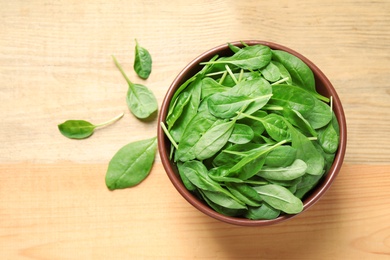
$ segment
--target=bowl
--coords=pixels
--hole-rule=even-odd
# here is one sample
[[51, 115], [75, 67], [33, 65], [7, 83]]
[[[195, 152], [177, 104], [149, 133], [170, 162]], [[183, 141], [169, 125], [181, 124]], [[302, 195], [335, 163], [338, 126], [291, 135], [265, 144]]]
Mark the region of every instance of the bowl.
[[[274, 50], [282, 50], [291, 53], [306, 63], [313, 72], [315, 78], [317, 91], [322, 95], [328, 97], [332, 96], [333, 102], [333, 111], [339, 123], [340, 132], [339, 147], [336, 153], [333, 163], [328, 172], [312, 190], [302, 199], [303, 205], [303, 211], [297, 214], [284, 214], [272, 220], [254, 220], [238, 217], [225, 216], [215, 211], [192, 193], [186, 189], [178, 173], [178, 170], [175, 164], [170, 158], [170, 154], [171, 144], [161, 127], [160, 123], [165, 121], [168, 111], [169, 105], [174, 94], [181, 84], [198, 72], [203, 67], [198, 63], [209, 61], [214, 55], [225, 56], [234, 54], [226, 44], [220, 45], [205, 52], [192, 61], [179, 73], [170, 86], [162, 103], [158, 119], [158, 148], [163, 166], [170, 180], [181, 196], [197, 209], [208, 216], [226, 223], [242, 226], [265, 226], [283, 222], [301, 214], [320, 200], [336, 178], [341, 168], [343, 162], [346, 149], [347, 136], [346, 121], [342, 105], [336, 91], [329, 80], [324, 74], [315, 64], [299, 53], [287, 47], [271, 42], [255, 40], [244, 41], [248, 45], [262, 44], [267, 46]], [[241, 41], [236, 42], [231, 42], [231, 44], [240, 47], [244, 47]]]

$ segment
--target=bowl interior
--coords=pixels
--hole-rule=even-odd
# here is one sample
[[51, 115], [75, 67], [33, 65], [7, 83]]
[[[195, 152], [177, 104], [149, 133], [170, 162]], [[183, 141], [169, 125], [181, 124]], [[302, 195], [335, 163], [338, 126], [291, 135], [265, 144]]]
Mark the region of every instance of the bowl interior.
[[[197, 73], [202, 67], [198, 63], [210, 60], [214, 55], [225, 56], [233, 54], [227, 45], [228, 44], [224, 44], [207, 51], [188, 64], [178, 75], [170, 86], [164, 99], [160, 110], [158, 124], [158, 147], [161, 159], [168, 176], [174, 186], [185, 199], [197, 209], [209, 216], [224, 222], [237, 225], [248, 226], [258, 226], [269, 225], [281, 222], [290, 219], [299, 214], [291, 215], [282, 215], [275, 219], [271, 220], [252, 220], [243, 218], [226, 216], [216, 212], [186, 189], [181, 180], [175, 163], [169, 159], [169, 153], [171, 146], [170, 142], [161, 129], [160, 122], [164, 122], [167, 115], [170, 102], [177, 88], [189, 78]], [[305, 57], [293, 50], [278, 44], [264, 41], [250, 40], [244, 42], [249, 45], [261, 44], [266, 45], [275, 50], [281, 50], [286, 51], [296, 56], [302, 60], [310, 67], [314, 74], [315, 78], [317, 91], [324, 96], [328, 97], [332, 96], [333, 102], [333, 110], [338, 120], [340, 128], [340, 144], [333, 163], [329, 171], [322, 179], [313, 190], [304, 197], [303, 202], [304, 207], [302, 213], [319, 200], [328, 189], [340, 170], [343, 162], [346, 148], [347, 133], [346, 128], [346, 120], [341, 102], [334, 88], [326, 76], [322, 73], [318, 67]], [[242, 42], [232, 42], [233, 45], [243, 47]]]

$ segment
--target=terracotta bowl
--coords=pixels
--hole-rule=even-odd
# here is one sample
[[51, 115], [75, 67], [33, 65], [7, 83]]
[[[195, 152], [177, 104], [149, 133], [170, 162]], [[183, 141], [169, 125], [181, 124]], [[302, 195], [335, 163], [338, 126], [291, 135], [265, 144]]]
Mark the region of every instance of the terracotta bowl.
[[[341, 168], [345, 156], [347, 137], [346, 120], [341, 102], [334, 88], [331, 83], [318, 67], [305, 57], [293, 50], [278, 44], [270, 42], [254, 40], [244, 41], [248, 45], [262, 44], [268, 46], [272, 49], [286, 51], [296, 56], [302, 60], [310, 67], [314, 74], [316, 82], [317, 91], [324, 96], [333, 98], [333, 109], [339, 123], [340, 129], [340, 144], [333, 163], [329, 171], [313, 190], [306, 195], [303, 200], [304, 207], [302, 212], [298, 214], [288, 215], [281, 215], [277, 218], [272, 220], [253, 220], [237, 217], [231, 217], [220, 214], [215, 211], [185, 188], [178, 173], [175, 163], [169, 159], [170, 146], [170, 142], [161, 129], [160, 122], [165, 122], [169, 105], [174, 94], [181, 84], [196, 73], [202, 68], [198, 63], [210, 60], [214, 55], [225, 56], [233, 54], [226, 44], [218, 46], [205, 52], [188, 64], [177, 76], [169, 88], [163, 101], [160, 111], [158, 121], [158, 147], [162, 163], [168, 176], [172, 183], [179, 193], [183, 197], [198, 210], [211, 217], [227, 223], [244, 226], [264, 226], [282, 222], [292, 218], [300, 214], [315, 204], [325, 193], [329, 188], [337, 176]], [[233, 42], [232, 44], [241, 47], [243, 46], [241, 42]]]

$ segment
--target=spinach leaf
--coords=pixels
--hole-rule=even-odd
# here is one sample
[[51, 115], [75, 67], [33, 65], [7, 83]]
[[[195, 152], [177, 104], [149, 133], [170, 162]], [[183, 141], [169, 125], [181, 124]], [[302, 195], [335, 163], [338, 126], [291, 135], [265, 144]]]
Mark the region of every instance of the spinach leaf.
[[226, 186], [231, 193], [241, 201], [245, 203], [246, 205], [256, 207], [260, 206], [261, 204], [262, 199], [255, 189], [253, 189], [250, 185], [243, 183], [225, 183]]
[[285, 143], [287, 141], [283, 141], [271, 146], [262, 146], [258, 148], [253, 149], [236, 164], [227, 171], [232, 176], [236, 176], [241, 179], [246, 180], [253, 176], [263, 167], [267, 153], [279, 146]]
[[203, 191], [202, 190], [198, 190], [200, 191], [198, 192], [205, 202], [213, 209], [217, 212], [223, 215], [228, 216], [238, 216], [242, 214], [242, 212], [246, 209], [235, 209], [227, 208], [217, 204], [212, 201], [206, 196], [205, 196]]
[[310, 111], [304, 115], [304, 116], [310, 124], [314, 129], [318, 129], [325, 126], [326, 125], [331, 121], [332, 117], [332, 112], [330, 108], [330, 106], [319, 100], [315, 99], [315, 104], [311, 111]]
[[135, 49], [135, 55], [134, 64], [133, 66], [135, 71], [139, 77], [143, 79], [147, 79], [149, 76], [151, 72], [152, 68], [152, 61], [151, 56], [148, 50], [139, 45], [138, 41], [135, 39], [136, 44]]
[[246, 213], [245, 212], [245, 217], [249, 219], [256, 220], [269, 220], [277, 218], [280, 214], [280, 210], [278, 210], [268, 205], [267, 203], [263, 202], [261, 206], [259, 207], [248, 207], [248, 209]]
[[232, 88], [226, 91], [213, 94], [208, 100], [208, 107], [211, 113], [215, 116], [221, 118], [230, 118], [236, 115], [236, 114], [243, 106], [247, 106], [245, 113], [250, 114], [258, 110], [266, 104], [272, 95], [272, 90], [270, 84], [262, 78], [258, 77], [251, 80], [242, 81], [238, 84]]
[[223, 193], [216, 192], [204, 190], [201, 192], [211, 201], [216, 204], [221, 206], [225, 208], [232, 209], [246, 209], [247, 207], [246, 208], [245, 204], [237, 202], [238, 201], [234, 199], [227, 195]]
[[280, 78], [285, 78], [288, 79], [284, 82], [286, 82], [286, 84], [292, 85], [292, 81], [291, 76], [287, 69], [280, 63], [276, 61], [272, 60], [271, 63], [275, 65], [278, 68], [281, 75]]
[[153, 93], [150, 89], [145, 86], [140, 84], [136, 84], [132, 83], [125, 73], [122, 67], [118, 62], [114, 55], [112, 56], [115, 63], [117, 67], [127, 82], [129, 86], [126, 98], [127, 104], [132, 114], [138, 118], [143, 119], [149, 118], [153, 114], [157, 111], [158, 107], [157, 101]]
[[[182, 171], [179, 175], [184, 175], [190, 182], [203, 192], [207, 191], [212, 192], [209, 197], [209, 193], [204, 193], [209, 199], [215, 203], [227, 208], [246, 208], [244, 203], [239, 200], [226, 189], [222, 187], [219, 183], [213, 180], [209, 177], [207, 169], [203, 163], [199, 161], [193, 160], [195, 161], [189, 161], [182, 164], [179, 170]], [[224, 204], [223, 200], [230, 205]]]
[[83, 120], [68, 120], [58, 125], [58, 128], [62, 135], [72, 139], [83, 139], [88, 137], [91, 136], [96, 128], [101, 128], [109, 125], [115, 122], [121, 118], [123, 117], [124, 113], [123, 113], [118, 116], [106, 122], [99, 124], [95, 125], [87, 121]]
[[302, 178], [301, 182], [299, 184], [298, 182], [297, 188], [295, 192], [295, 196], [301, 199], [319, 182], [322, 177], [322, 175], [315, 175], [305, 174]]
[[211, 157], [217, 153], [218, 151], [222, 149], [229, 139], [232, 133], [235, 124], [235, 120], [231, 120], [233, 121], [223, 122], [219, 123], [213, 126], [204, 133], [194, 147], [194, 151], [195, 155], [198, 160], [203, 160]]
[[323, 173], [324, 165], [324, 158], [318, 151], [315, 147], [311, 140], [310, 140], [300, 132], [291, 126], [291, 135], [292, 147], [297, 150], [297, 159], [301, 159], [307, 164], [307, 168], [306, 172], [312, 175], [319, 175]]
[[312, 93], [317, 98], [326, 102], [329, 102], [329, 99], [317, 93], [315, 85], [315, 80], [314, 75], [310, 68], [300, 59], [294, 55], [284, 51], [278, 50], [272, 50], [272, 59], [282, 64], [289, 72], [291, 76], [293, 83], [294, 84]]
[[284, 108], [282, 112], [283, 116], [293, 125], [299, 129], [303, 133], [308, 136], [317, 137], [317, 133], [313, 128], [311, 124], [303, 117], [301, 113], [293, 109], [285, 108]]
[[234, 51], [232, 52], [236, 53], [241, 50], [241, 48], [237, 46], [230, 43], [227, 43], [231, 51]]
[[168, 129], [171, 129], [174, 124], [181, 115], [182, 114], [185, 107], [187, 105], [191, 98], [190, 94], [188, 92], [184, 92], [180, 94], [176, 100], [172, 110], [169, 111], [166, 118], [166, 122], [168, 126]]
[[264, 78], [270, 82], [275, 82], [280, 79], [282, 74], [281, 73], [278, 67], [272, 62], [271, 62], [266, 66], [260, 70]]
[[288, 214], [297, 214], [303, 210], [303, 205], [302, 201], [295, 196], [287, 189], [281, 186], [273, 184], [269, 184], [261, 186], [253, 187], [259, 194], [264, 201], [274, 208], [282, 211]]
[[284, 145], [277, 147], [268, 153], [268, 154], [265, 161], [265, 165], [272, 167], [285, 167], [290, 165], [295, 161], [296, 157], [296, 149], [292, 147], [289, 145]]
[[119, 150], [117, 152], [110, 161], [108, 167], [105, 180], [106, 181], [106, 185], [110, 190], [128, 188], [137, 185], [147, 177], [152, 167], [155, 157], [157, 142], [157, 138], [155, 137], [149, 139], [133, 142], [124, 146]]
[[304, 175], [307, 169], [307, 166], [305, 162], [299, 159], [296, 159], [290, 166], [284, 167], [273, 167], [265, 166], [256, 174], [266, 179], [279, 180], [292, 180], [300, 177]]
[[234, 125], [233, 131], [228, 140], [229, 142], [237, 144], [244, 144], [248, 143], [253, 139], [254, 135], [253, 129], [244, 124], [238, 124], [238, 123]]
[[272, 86], [272, 93], [273, 95], [268, 104], [276, 105], [289, 108], [297, 111], [304, 115], [311, 112], [315, 105], [315, 98], [308, 92], [298, 87], [285, 84], [281, 84]]
[[201, 98], [201, 94], [202, 78], [200, 74], [194, 81], [190, 83], [188, 87], [182, 92], [188, 92], [190, 99], [183, 110], [180, 116], [176, 121], [175, 125], [171, 126], [170, 132], [172, 136], [176, 142], [180, 142], [184, 132], [188, 124], [191, 120], [197, 113], [197, 110], [200, 104]]
[[177, 151], [175, 156], [176, 160], [179, 160], [184, 162], [187, 161], [192, 160], [196, 158], [196, 156], [194, 148], [197, 144], [202, 136], [211, 128], [212, 128], [214, 124], [221, 122], [222, 121], [218, 120], [207, 111], [205, 111], [195, 115], [189, 123], [183, 133], [183, 139], [179, 142]]
[[220, 92], [227, 91], [231, 88], [222, 85], [213, 79], [209, 77], [205, 77], [202, 81], [201, 92], [201, 98], [202, 100], [207, 97], [211, 95]]
[[256, 120], [262, 123], [268, 135], [278, 142], [291, 139], [290, 129], [286, 123], [284, 118], [276, 114], [270, 114], [262, 118], [258, 118], [247, 114], [246, 113], [242, 113], [242, 115], [246, 117], [251, 119]]
[[270, 62], [272, 55], [271, 50], [268, 46], [262, 45], [254, 45], [252, 46], [244, 47], [238, 51], [232, 56], [221, 59], [221, 58], [215, 61], [211, 62], [207, 62], [201, 63], [201, 65], [212, 64], [231, 64], [243, 69], [252, 70], [256, 70], [261, 68], [265, 66]]
[[338, 148], [339, 144], [339, 142], [338, 123], [336, 118], [333, 113], [332, 121], [326, 126], [320, 129], [318, 129], [318, 141], [322, 148], [326, 153], [332, 154], [336, 152]]

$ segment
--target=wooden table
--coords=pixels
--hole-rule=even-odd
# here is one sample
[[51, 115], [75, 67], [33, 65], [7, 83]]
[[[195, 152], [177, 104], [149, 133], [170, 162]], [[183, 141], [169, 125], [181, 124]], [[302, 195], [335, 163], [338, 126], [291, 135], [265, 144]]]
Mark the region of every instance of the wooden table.
[[[81, 1], [75, 0], [53, 1], [2, 1], [0, 5], [0, 107], [1, 115], [0, 140], [0, 259], [7, 259], [307, 259], [389, 259], [390, 251], [390, 12], [390, 1], [258, 1], [254, 0], [240, 1], [175, 0], [165, 1]], [[343, 102], [348, 124], [348, 146], [344, 164], [336, 181], [320, 202], [298, 217], [276, 226], [248, 228], [221, 223], [200, 213], [182, 198], [167, 178], [158, 155], [149, 177], [140, 185], [130, 189], [110, 191], [106, 188], [104, 180], [108, 162], [119, 148], [130, 142], [156, 136], [157, 121], [141, 122], [130, 115], [125, 100], [127, 85], [112, 61], [111, 55], [115, 54], [133, 81], [150, 87], [161, 104], [169, 85], [185, 65], [202, 52], [225, 42], [248, 39], [266, 40], [289, 46], [315, 62], [332, 82]], [[59, 133], [56, 125], [68, 119], [84, 119], [96, 123], [107, 120], [125, 111], [124, 117], [113, 125], [98, 131], [89, 139], [78, 141], [67, 139]], [[145, 82], [137, 78], [132, 68], [134, 53], [135, 38], [153, 54], [153, 73]]]

